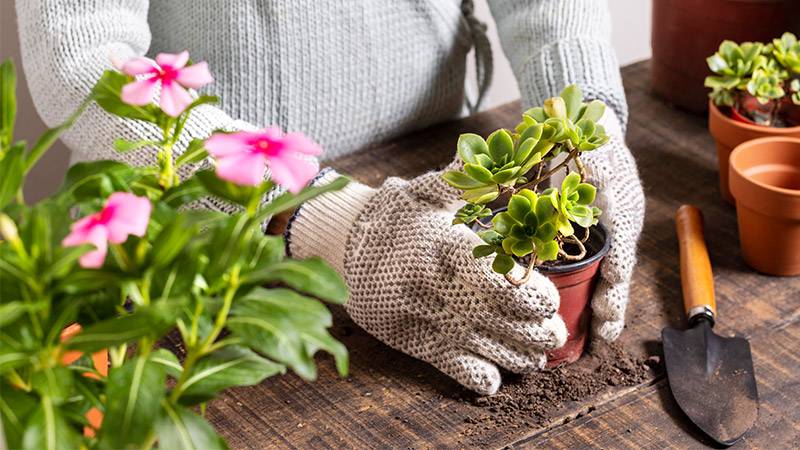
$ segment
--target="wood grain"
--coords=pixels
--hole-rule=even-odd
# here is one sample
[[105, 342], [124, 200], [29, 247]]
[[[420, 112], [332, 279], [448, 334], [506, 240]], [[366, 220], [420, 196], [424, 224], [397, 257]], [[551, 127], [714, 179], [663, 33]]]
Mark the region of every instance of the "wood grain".
[[[476, 430], [466, 419], [483, 411], [459, 399], [470, 394], [426, 364], [392, 350], [357, 328], [339, 309], [334, 309], [336, 335], [351, 352], [351, 377], [339, 379], [330, 358], [320, 357], [319, 380], [307, 384], [294, 375], [272, 378], [257, 386], [231, 390], [209, 405], [208, 417], [232, 448], [446, 448], [501, 447], [514, 444], [527, 447], [682, 448], [703, 445], [703, 441], [671, 405], [662, 374], [633, 389], [607, 391], [585, 401], [568, 405], [562, 417], [545, 428], [513, 430], [490, 428]], [[718, 312], [717, 333], [735, 333], [751, 337], [763, 407], [758, 426], [741, 445], [747, 447], [798, 448], [800, 399], [798, 343], [800, 336], [800, 278], [777, 278], [760, 275], [745, 266], [740, 256], [734, 209], [719, 198], [715, 150], [704, 119], [672, 109], [651, 96], [647, 61], [622, 69], [630, 111], [627, 141], [637, 161], [647, 196], [647, 211], [625, 330], [620, 340], [633, 352], [658, 355], [660, 332], [664, 326], [684, 326], [677, 247], [673, 216], [680, 203], [697, 204], [704, 212], [707, 244], [714, 269]], [[388, 176], [412, 177], [446, 164], [453, 157], [458, 134], [467, 131], [486, 135], [498, 127], [511, 127], [517, 122], [521, 107], [516, 102], [466, 119], [447, 123], [333, 162], [333, 167], [375, 187]]]

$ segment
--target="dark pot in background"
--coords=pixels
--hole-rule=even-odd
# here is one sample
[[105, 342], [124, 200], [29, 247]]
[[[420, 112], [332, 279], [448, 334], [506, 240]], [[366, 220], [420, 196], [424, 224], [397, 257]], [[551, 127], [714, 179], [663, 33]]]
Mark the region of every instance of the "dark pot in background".
[[778, 37], [785, 31], [800, 32], [800, 1], [796, 0], [653, 0], [651, 45], [652, 49], [651, 72], [653, 91], [667, 101], [690, 111], [701, 113], [706, 110], [709, 89], [704, 87], [704, 78], [710, 74], [705, 59], [716, 51], [723, 40], [768, 42]]
[[800, 126], [785, 128], [768, 127], [754, 124], [750, 124], [735, 120], [731, 118], [712, 103], [708, 101], [709, 107], [709, 130], [716, 142], [719, 168], [720, 190], [723, 198], [730, 203], [734, 201], [730, 191], [728, 178], [729, 172], [729, 158], [733, 149], [743, 143], [750, 140], [769, 136], [800, 137]]
[[[590, 229], [590, 236], [586, 243], [587, 255], [583, 260], [569, 263], [559, 262], [547, 263], [537, 266], [537, 270], [551, 280], [558, 290], [560, 298], [560, 305], [558, 311], [564, 322], [568, 333], [568, 337], [564, 347], [548, 352], [548, 367], [572, 363], [580, 358], [588, 341], [592, 311], [590, 303], [598, 280], [600, 263], [610, 250], [610, 243], [605, 228], [599, 224]], [[507, 208], [499, 208], [495, 213], [503, 212]], [[472, 229], [478, 231], [477, 224]]]
[[741, 249], [746, 262], [755, 269], [766, 274], [785, 276], [800, 275], [800, 139], [787, 137], [768, 137], [745, 142], [737, 147], [730, 155], [730, 187], [736, 201]]

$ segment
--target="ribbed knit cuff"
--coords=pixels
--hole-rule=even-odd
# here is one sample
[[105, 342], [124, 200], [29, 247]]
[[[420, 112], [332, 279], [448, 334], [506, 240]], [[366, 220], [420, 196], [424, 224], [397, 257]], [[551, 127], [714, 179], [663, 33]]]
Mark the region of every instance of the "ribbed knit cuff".
[[616, 112], [624, 133], [626, 127], [628, 111], [617, 58], [609, 42], [593, 39], [572, 38], [559, 41], [553, 44], [545, 46], [522, 67], [517, 75], [521, 93], [528, 106], [533, 105], [541, 105], [545, 99], [557, 95], [567, 86], [574, 83], [580, 87], [586, 99], [603, 101]]
[[[324, 194], [305, 203], [299, 208], [288, 222], [285, 237], [287, 252], [292, 257], [300, 259], [318, 255], [342, 274], [343, 269], [346, 245], [351, 228], [367, 202], [376, 190], [356, 182], [351, 182], [341, 190]], [[311, 184], [316, 186], [326, 185], [340, 176], [335, 170], [329, 168], [323, 170]]]

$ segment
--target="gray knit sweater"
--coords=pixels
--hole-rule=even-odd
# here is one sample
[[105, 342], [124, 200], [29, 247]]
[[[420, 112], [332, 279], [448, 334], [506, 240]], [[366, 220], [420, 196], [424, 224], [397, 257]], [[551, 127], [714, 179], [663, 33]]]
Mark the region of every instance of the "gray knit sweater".
[[[63, 121], [83, 99], [103, 70], [111, 67], [110, 54], [122, 60], [137, 55], [190, 50], [193, 61], [207, 60], [216, 80], [206, 91], [222, 97], [219, 107], [201, 106], [186, 128], [190, 137], [206, 137], [214, 128], [239, 129], [276, 124], [289, 131], [302, 131], [323, 144], [328, 159], [407, 132], [458, 116], [464, 104], [465, 57], [473, 44], [478, 48], [480, 84], [485, 85], [492, 70], [483, 26], [473, 18], [471, 0], [92, 0], [16, 0], [25, 73], [39, 114], [51, 126]], [[511, 62], [526, 104], [538, 103], [576, 81], [589, 97], [600, 98], [613, 106], [624, 124], [626, 109], [617, 61], [610, 43], [610, 17], [602, 0], [488, 0], [507, 56]], [[119, 155], [111, 148], [114, 138], [144, 139], [158, 134], [149, 124], [118, 120], [93, 106], [64, 137], [76, 160], [122, 158], [131, 163], [153, 160], [146, 149]]]

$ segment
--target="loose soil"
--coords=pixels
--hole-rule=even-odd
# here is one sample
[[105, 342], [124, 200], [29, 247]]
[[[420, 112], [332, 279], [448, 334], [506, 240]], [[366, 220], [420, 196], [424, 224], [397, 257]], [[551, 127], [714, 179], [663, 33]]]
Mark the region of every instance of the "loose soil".
[[[482, 435], [484, 431], [502, 429], [509, 431], [521, 428], [543, 427], [566, 413], [565, 408], [571, 402], [585, 401], [603, 391], [620, 387], [637, 385], [649, 379], [648, 372], [660, 364], [659, 357], [636, 357], [626, 352], [619, 343], [599, 343], [592, 346], [591, 351], [573, 364], [527, 375], [504, 374], [503, 384], [498, 393], [492, 396], [464, 398], [462, 400], [480, 408], [473, 414], [465, 418], [465, 422], [475, 425], [464, 434], [471, 436]], [[595, 408], [589, 405], [589, 411]]]

